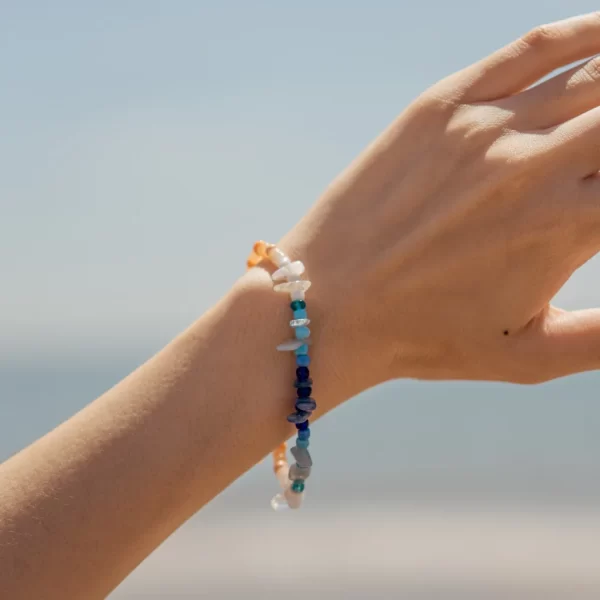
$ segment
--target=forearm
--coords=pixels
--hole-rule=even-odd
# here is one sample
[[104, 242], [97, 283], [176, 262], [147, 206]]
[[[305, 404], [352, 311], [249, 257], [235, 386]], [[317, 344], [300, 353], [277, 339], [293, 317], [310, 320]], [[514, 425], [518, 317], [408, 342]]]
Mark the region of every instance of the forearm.
[[[294, 363], [287, 354], [275, 352], [275, 346], [289, 335], [287, 298], [272, 291], [267, 274], [257, 269], [207, 314], [150, 361], [67, 422], [0, 467], [0, 596], [10, 598], [104, 598], [128, 573], [184, 521], [295, 431], [285, 418], [293, 406]], [[312, 370], [322, 413], [336, 403], [341, 392], [317, 359]], [[318, 319], [318, 304], [310, 315]]]

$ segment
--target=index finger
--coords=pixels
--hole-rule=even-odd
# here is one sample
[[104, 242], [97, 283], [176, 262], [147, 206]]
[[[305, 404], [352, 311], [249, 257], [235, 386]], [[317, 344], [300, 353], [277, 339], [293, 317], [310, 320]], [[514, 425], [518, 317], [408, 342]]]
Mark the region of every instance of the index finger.
[[462, 71], [457, 75], [462, 92], [462, 100], [468, 102], [482, 102], [496, 100], [520, 92], [556, 69], [586, 58], [600, 52], [600, 10], [588, 14], [536, 27], [522, 37]]

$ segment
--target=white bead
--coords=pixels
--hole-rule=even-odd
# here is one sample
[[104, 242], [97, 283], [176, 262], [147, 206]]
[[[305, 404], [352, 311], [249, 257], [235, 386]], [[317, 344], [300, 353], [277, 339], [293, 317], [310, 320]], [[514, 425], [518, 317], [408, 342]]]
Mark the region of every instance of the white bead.
[[288, 504], [287, 500], [283, 493], [279, 493], [273, 497], [271, 501], [271, 506], [274, 510], [279, 512], [286, 510], [290, 508]]
[[273, 281], [279, 281], [287, 279], [288, 275], [286, 268], [287, 267], [282, 267], [274, 272], [271, 277]]
[[287, 340], [279, 345], [275, 348], [279, 351], [293, 351], [299, 348], [304, 345], [310, 345], [311, 343], [310, 337], [305, 339], [293, 339]]
[[305, 269], [304, 264], [300, 261], [295, 261], [279, 269], [273, 273], [272, 278], [275, 281], [279, 280], [297, 278], [304, 273]]
[[305, 292], [302, 290], [295, 290], [290, 293], [290, 297], [292, 301], [296, 300], [300, 301], [304, 301], [306, 296], [305, 297]]
[[289, 281], [284, 283], [276, 284], [273, 289], [278, 292], [288, 292], [301, 291], [306, 292], [310, 287], [312, 283], [308, 280], [302, 280], [298, 281]]
[[298, 276], [302, 275], [305, 271], [305, 267], [302, 261], [295, 261], [291, 263], [287, 267], [291, 275], [295, 275]]
[[306, 318], [304, 319], [295, 319], [290, 321], [290, 326], [293, 328], [299, 327], [306, 326], [310, 323], [310, 319]]
[[287, 265], [291, 262], [289, 258], [278, 248], [274, 247], [268, 250], [268, 255], [271, 261], [279, 268], [283, 267]]

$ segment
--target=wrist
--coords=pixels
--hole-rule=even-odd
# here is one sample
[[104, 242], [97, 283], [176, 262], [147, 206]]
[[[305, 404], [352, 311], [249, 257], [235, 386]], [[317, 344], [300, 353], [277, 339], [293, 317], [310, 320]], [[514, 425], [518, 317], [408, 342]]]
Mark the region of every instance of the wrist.
[[[276, 351], [276, 346], [294, 335], [289, 323], [292, 317], [288, 295], [275, 292], [270, 274], [265, 268], [259, 267], [250, 270], [235, 283], [227, 299], [233, 313], [244, 323], [245, 334], [252, 342], [253, 351], [260, 359], [255, 362], [256, 376], [266, 376], [270, 372], [277, 373], [276, 378], [282, 377], [283, 384], [281, 389], [282, 409], [286, 415], [293, 411], [293, 384], [296, 368], [293, 353]], [[310, 362], [311, 377], [314, 382], [314, 396], [319, 406], [313, 417], [319, 417], [350, 397], [339, 374], [336, 359], [339, 355], [334, 333], [328, 323], [328, 312], [317, 287], [313, 285], [308, 292], [306, 301], [311, 333]], [[307, 278], [311, 279], [311, 272], [307, 269]], [[287, 396], [291, 399], [286, 403]]]

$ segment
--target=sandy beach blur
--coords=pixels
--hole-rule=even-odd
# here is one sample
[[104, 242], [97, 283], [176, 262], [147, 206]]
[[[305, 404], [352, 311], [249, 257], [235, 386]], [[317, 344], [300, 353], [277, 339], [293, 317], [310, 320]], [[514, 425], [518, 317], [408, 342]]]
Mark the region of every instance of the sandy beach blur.
[[358, 600], [404, 598], [416, 600], [535, 599], [590, 600], [600, 598], [600, 511], [454, 509], [362, 505], [323, 513], [307, 522], [281, 515], [198, 517], [155, 553], [111, 596], [111, 600], [189, 598], [269, 600], [304, 600], [308, 597], [318, 600]]

